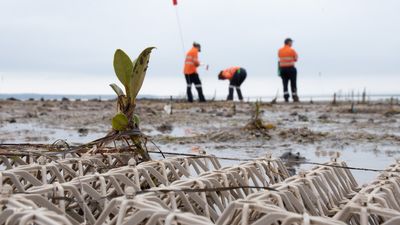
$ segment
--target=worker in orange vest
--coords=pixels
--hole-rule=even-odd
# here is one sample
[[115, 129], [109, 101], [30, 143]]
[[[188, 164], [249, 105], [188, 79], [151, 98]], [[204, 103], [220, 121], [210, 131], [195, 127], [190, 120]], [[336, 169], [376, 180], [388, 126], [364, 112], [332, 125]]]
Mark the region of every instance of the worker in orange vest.
[[204, 95], [203, 96], [202, 85], [199, 76], [197, 72], [197, 67], [201, 65], [198, 59], [198, 53], [201, 52], [201, 47], [199, 43], [194, 42], [192, 48], [187, 52], [185, 60], [184, 71], [186, 81], [187, 85], [187, 97], [189, 102], [193, 102], [193, 96], [191, 91], [191, 87], [193, 83], [194, 84], [198, 93], [199, 101], [202, 102], [206, 102]]
[[293, 101], [298, 102], [299, 100], [297, 90], [297, 71], [295, 65], [298, 59], [298, 56], [295, 50], [292, 48], [293, 40], [289, 38], [287, 38], [284, 42], [284, 47], [280, 48], [278, 53], [279, 59], [279, 72], [283, 82], [284, 96], [285, 102], [289, 102], [289, 97], [288, 84], [290, 80]]
[[234, 89], [235, 87], [240, 101], [243, 101], [243, 98], [242, 93], [240, 87], [246, 78], [247, 74], [245, 69], [237, 66], [234, 66], [221, 71], [218, 75], [218, 80], [223, 80], [228, 79], [230, 82], [229, 89], [229, 93], [227, 98], [228, 102], [233, 100]]

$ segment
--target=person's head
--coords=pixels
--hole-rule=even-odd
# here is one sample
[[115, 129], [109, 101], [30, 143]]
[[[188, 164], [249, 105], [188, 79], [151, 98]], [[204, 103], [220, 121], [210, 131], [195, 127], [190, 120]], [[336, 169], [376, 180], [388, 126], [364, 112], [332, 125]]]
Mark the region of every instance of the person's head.
[[197, 48], [200, 53], [201, 51], [201, 45], [199, 43], [195, 42], [193, 42], [193, 47]]
[[284, 42], [285, 45], [292, 46], [293, 42], [294, 41], [290, 38], [286, 38]]
[[224, 80], [225, 78], [223, 75], [223, 71], [220, 71], [219, 75], [218, 73], [218, 79], [220, 80]]

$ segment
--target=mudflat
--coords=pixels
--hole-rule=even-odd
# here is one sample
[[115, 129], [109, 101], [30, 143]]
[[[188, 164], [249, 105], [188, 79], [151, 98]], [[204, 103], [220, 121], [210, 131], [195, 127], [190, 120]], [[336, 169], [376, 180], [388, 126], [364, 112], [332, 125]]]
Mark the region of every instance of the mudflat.
[[[400, 155], [400, 105], [388, 102], [372, 102], [363, 104], [347, 102], [332, 104], [328, 102], [276, 104], [260, 103], [257, 108], [255, 102], [229, 102], [221, 101], [202, 103], [172, 102], [165, 100], [138, 100], [136, 113], [141, 117], [141, 131], [163, 151], [181, 153], [197, 153], [201, 151], [223, 157], [231, 157], [241, 159], [253, 158], [270, 153], [278, 157], [289, 158], [293, 157], [316, 162], [327, 162], [337, 151], [350, 166], [384, 169]], [[104, 136], [111, 128], [111, 119], [116, 111], [116, 101], [17, 101], [1, 100], [0, 105], [0, 143], [45, 143], [50, 144], [59, 139], [63, 139], [72, 145], [83, 144]], [[356, 178], [363, 183], [367, 182], [378, 174], [370, 172], [355, 171]], [[310, 165], [294, 165], [294, 169], [308, 169]], [[254, 120], [257, 113], [261, 122], [257, 125]], [[228, 161], [221, 161], [226, 165], [239, 163]], [[155, 150], [155, 146], [149, 142], [148, 148]]]

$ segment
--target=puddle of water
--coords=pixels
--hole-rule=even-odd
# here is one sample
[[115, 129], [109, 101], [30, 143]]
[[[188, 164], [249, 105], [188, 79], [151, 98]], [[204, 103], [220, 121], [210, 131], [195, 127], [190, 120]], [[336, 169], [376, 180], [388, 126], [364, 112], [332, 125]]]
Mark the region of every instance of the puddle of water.
[[1, 141], [5, 143], [19, 143], [23, 142], [38, 143], [52, 143], [59, 139], [65, 140], [69, 143], [86, 143], [99, 138], [105, 135], [105, 133], [102, 133], [90, 131], [87, 135], [81, 135], [77, 130], [69, 128], [52, 128], [46, 127], [40, 124], [30, 123], [9, 123], [11, 124], [6, 124], [0, 128], [0, 133], [8, 133], [11, 137], [7, 141], [7, 137], [3, 136]]
[[190, 128], [178, 127], [174, 127], [172, 131], [168, 134], [174, 137], [189, 137], [197, 135], [198, 133], [194, 130]]
[[150, 128], [149, 130], [150, 130], [149, 132], [145, 132], [146, 134], [151, 136], [162, 135], [167, 135], [173, 137], [191, 137], [204, 133], [204, 130], [201, 131], [199, 130], [188, 127], [173, 127], [171, 131], [161, 132], [155, 129]]
[[[331, 161], [331, 155], [337, 151], [332, 150], [320, 151], [314, 150], [318, 147], [314, 145], [300, 145], [293, 144], [289, 145], [273, 146], [253, 147], [249, 146], [240, 148], [229, 147], [223, 148], [213, 145], [196, 145], [207, 152], [209, 154], [213, 154], [219, 157], [243, 158], [244, 159], [261, 157], [271, 151], [274, 157], [279, 157], [285, 152], [292, 150], [293, 154], [299, 152], [301, 156], [305, 157], [309, 162], [325, 163]], [[356, 147], [348, 146], [338, 151], [341, 154], [339, 160], [345, 161], [349, 167], [355, 167], [375, 169], [384, 169], [394, 162], [396, 157], [400, 157], [400, 152], [396, 150], [396, 145], [389, 144], [385, 146], [381, 146], [380, 149], [375, 151], [376, 146], [373, 142], [368, 144], [365, 144]], [[378, 176], [378, 172], [351, 170], [352, 173], [360, 185], [369, 183]], [[193, 146], [187, 145], [167, 145], [161, 146], [162, 151], [163, 150], [171, 152], [195, 154], [192, 150]], [[314, 165], [302, 164], [294, 167], [296, 171], [313, 169]], [[240, 163], [240, 161], [220, 160], [221, 166], [232, 166]], [[153, 157], [159, 158], [158, 154]]]
[[[388, 154], [381, 152], [376, 152], [359, 150], [355, 150], [350, 148], [350, 147], [339, 151], [341, 155], [340, 156], [339, 160], [346, 162], [348, 166], [353, 167], [365, 168], [374, 169], [385, 169], [391, 164], [395, 162], [395, 156], [400, 156], [400, 153]], [[331, 158], [327, 152], [322, 154], [315, 151], [311, 151], [306, 149], [299, 149], [298, 152], [307, 159], [312, 162], [324, 163], [329, 161]], [[378, 172], [351, 170], [352, 173], [360, 185], [369, 183], [379, 174]], [[308, 170], [313, 168], [315, 166], [306, 164], [301, 165], [296, 167], [298, 171], [299, 170]]]
[[[327, 140], [322, 143], [308, 144], [299, 144], [291, 142], [287, 144], [264, 142], [262, 146], [254, 147], [255, 142], [241, 143], [239, 147], [237, 143], [230, 146], [219, 146], [215, 143], [198, 145], [201, 149], [206, 150], [208, 154], [212, 154], [222, 157], [247, 158], [255, 158], [263, 156], [268, 152], [272, 152], [275, 158], [288, 151], [298, 152], [308, 160], [312, 162], [324, 163], [330, 160], [329, 153], [340, 149], [341, 156], [340, 159], [347, 162], [348, 166], [376, 169], [384, 169], [395, 162], [395, 157], [400, 157], [400, 152], [397, 145], [389, 142], [383, 143], [374, 143], [358, 141], [353, 145], [344, 147], [340, 145], [340, 140], [337, 142]], [[80, 136], [77, 130], [66, 128], [51, 128], [36, 124], [30, 123], [26, 124], [20, 123], [15, 123], [11, 124], [4, 124], [0, 129], [0, 133], [8, 133], [15, 132], [14, 139], [10, 141], [6, 140], [3, 142], [12, 143], [26, 142], [26, 137], [32, 135], [38, 137], [47, 137], [47, 141], [39, 140], [30, 140], [31, 143], [51, 143], [61, 138], [70, 143], [85, 143], [96, 139], [105, 135], [104, 133], [94, 132], [90, 131], [87, 136]], [[188, 137], [197, 135], [202, 130], [198, 130], [188, 127], [174, 127], [172, 131], [168, 134], [175, 137]], [[185, 145], [167, 144], [160, 147], [163, 151], [182, 153], [192, 153], [193, 145]], [[359, 184], [364, 184], [373, 180], [379, 174], [376, 172], [358, 171], [352, 170], [353, 175], [355, 176]], [[237, 161], [221, 160], [221, 166], [229, 166], [241, 163]], [[338, 130], [343, 130], [342, 124], [338, 124], [334, 123], [329, 126], [315, 125], [325, 129], [339, 126]], [[296, 167], [297, 170], [302, 169], [308, 170], [312, 168], [312, 165], [303, 164]], [[162, 135], [159, 131], [151, 129], [150, 135]], [[316, 151], [315, 149], [321, 148], [322, 145], [325, 151]]]

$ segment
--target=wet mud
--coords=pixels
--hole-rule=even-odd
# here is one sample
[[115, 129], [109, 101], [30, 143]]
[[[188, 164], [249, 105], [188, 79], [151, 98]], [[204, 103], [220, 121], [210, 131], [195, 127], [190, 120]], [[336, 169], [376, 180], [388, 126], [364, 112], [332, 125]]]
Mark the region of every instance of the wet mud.
[[[399, 157], [400, 131], [400, 106], [384, 102], [376, 102], [365, 104], [353, 104], [344, 102], [333, 105], [328, 102], [289, 104], [275, 104], [261, 103], [259, 107], [259, 116], [262, 120], [263, 128], [250, 126], [255, 114], [255, 103], [222, 102], [196, 103], [173, 102], [158, 100], [139, 100], [136, 113], [141, 116], [141, 129], [162, 151], [182, 153], [196, 153], [202, 151], [219, 156], [241, 158], [252, 158], [271, 153], [277, 157], [298, 156], [302, 159], [317, 162], [326, 162], [338, 152], [341, 154], [341, 159], [347, 161], [349, 166], [382, 169]], [[110, 119], [116, 110], [116, 103], [111, 101], [22, 101], [2, 100], [0, 104], [0, 143], [52, 143], [61, 138], [71, 144], [85, 143], [104, 136], [111, 129]], [[362, 183], [366, 183], [377, 175], [372, 172], [355, 172], [356, 178]], [[295, 171], [311, 168], [309, 164], [292, 165]], [[222, 161], [226, 165], [234, 164], [238, 162]], [[155, 150], [155, 146], [150, 143], [149, 148]]]

